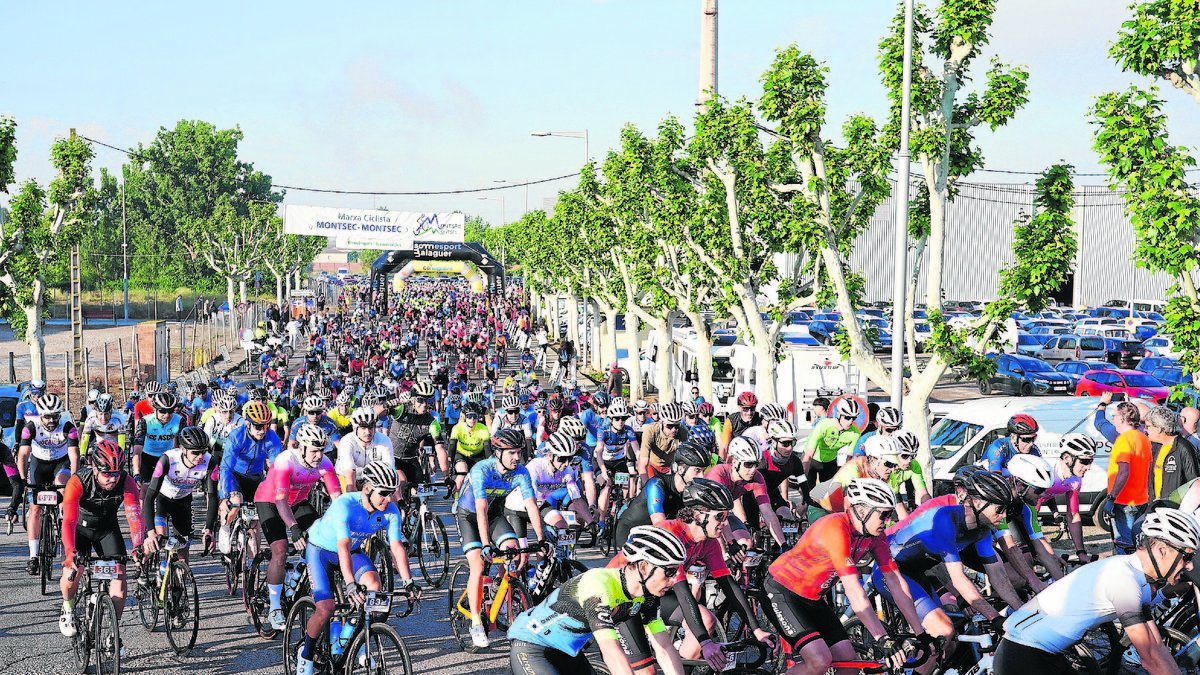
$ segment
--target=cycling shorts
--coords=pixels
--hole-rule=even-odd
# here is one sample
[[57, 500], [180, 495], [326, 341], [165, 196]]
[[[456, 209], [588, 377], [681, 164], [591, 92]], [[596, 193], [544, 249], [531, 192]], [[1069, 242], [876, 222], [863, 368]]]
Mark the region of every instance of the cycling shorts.
[[139, 473], [139, 478], [143, 484], [151, 482], [154, 470], [162, 455], [156, 457], [143, 453]]
[[124, 539], [118, 523], [115, 518], [108, 523], [103, 523], [101, 527], [94, 528], [85, 526], [81, 523], [76, 525], [76, 551], [82, 554], [94, 552], [96, 556], [106, 558], [124, 557], [127, 553]]
[[479, 462], [487, 458], [486, 454], [481, 452], [475, 455], [467, 455], [456, 451], [454, 458], [454, 464], [461, 462], [466, 463], [466, 471], [459, 474], [460, 475], [464, 475], [468, 474], [473, 466]]
[[395, 466], [398, 471], [402, 472], [410, 486], [417, 484], [424, 483], [428, 480], [425, 473], [423, 460], [419, 458], [409, 459], [405, 459], [395, 458]]
[[146, 524], [149, 526], [155, 526], [161, 517], [170, 521], [171, 527], [183, 540], [188, 541], [194, 532], [193, 519], [192, 494], [179, 499], [170, 499], [160, 495], [156, 497], [154, 510], [155, 522]]
[[[314, 602], [334, 599], [334, 588], [342, 585], [339, 557], [337, 551], [330, 551], [314, 545], [308, 545], [305, 551], [305, 556]], [[351, 557], [354, 581], [361, 583], [361, 578], [364, 573], [375, 570], [370, 557], [361, 551], [353, 551]]]
[[[919, 617], [923, 620], [932, 611], [941, 609], [942, 604], [939, 598], [939, 589], [942, 584], [930, 571], [919, 573], [910, 573], [901, 568], [900, 572], [909, 590]], [[880, 569], [876, 566], [873, 570], [871, 579], [874, 586], [885, 599], [895, 604]]]
[[28, 478], [28, 484], [32, 486], [48, 485], [56, 482], [56, 478], [61, 474], [70, 472], [69, 456], [65, 456], [56, 460], [41, 460], [31, 455], [27, 474]]
[[631, 478], [636, 476], [636, 464], [633, 458], [627, 455], [623, 458], [607, 460], [600, 458], [600, 464], [603, 469], [607, 471], [609, 476], [611, 477], [618, 473], [627, 473]]
[[[288, 538], [288, 528], [274, 502], [256, 501], [255, 503], [260, 519], [260, 528], [269, 545]], [[318, 519], [318, 515], [310, 502], [304, 500], [292, 506], [293, 515], [298, 525], [305, 531]]]
[[994, 653], [993, 672], [998, 673], [1004, 673], [1027, 672], [1053, 675], [1074, 673], [1079, 671], [1074, 670], [1065, 655], [1051, 653], [1005, 639], [1001, 639]]
[[595, 671], [584, 652], [574, 656], [553, 648], [534, 644], [514, 639], [510, 645], [510, 670], [516, 675], [594, 675]]
[[[518, 539], [526, 539], [528, 534], [528, 529], [530, 524], [530, 520], [527, 512], [523, 510], [517, 511], [505, 508], [504, 513], [504, 517], [509, 523], [515, 535]], [[557, 510], [553, 504], [543, 504], [539, 511], [544, 525], [547, 515], [551, 512]]]
[[234, 472], [233, 477], [237, 490], [235, 491], [241, 493], [243, 503], [247, 503], [252, 502], [255, 493], [264, 478], [253, 478]]
[[828, 647], [849, 639], [844, 627], [830, 605], [823, 600], [813, 601], [796, 594], [769, 577], [763, 587], [766, 601], [762, 606], [767, 616], [779, 631], [786, 653], [795, 655], [806, 645], [816, 640], [823, 640]]
[[[462, 546], [462, 550], [464, 554], [472, 550], [482, 548], [482, 540], [477, 524], [475, 513], [459, 510], [456, 515], [456, 520], [458, 527]], [[490, 539], [492, 544], [498, 546], [505, 541], [517, 539], [517, 537], [509, 520], [501, 514], [488, 513]]]

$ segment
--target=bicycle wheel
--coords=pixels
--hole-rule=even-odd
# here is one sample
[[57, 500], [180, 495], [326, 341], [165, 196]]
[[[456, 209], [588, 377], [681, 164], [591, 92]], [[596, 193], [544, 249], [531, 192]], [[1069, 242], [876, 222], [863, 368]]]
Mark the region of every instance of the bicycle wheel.
[[[315, 603], [311, 598], [305, 597], [296, 601], [288, 615], [287, 624], [283, 638], [284, 671], [288, 673], [296, 673], [296, 662], [298, 650], [303, 644], [307, 624], [310, 618], [315, 611]], [[327, 645], [327, 630], [322, 632], [318, 641]]]
[[1120, 634], [1113, 624], [1107, 623], [1086, 632], [1080, 645], [1095, 661], [1100, 671], [1112, 675], [1121, 671], [1123, 649]]
[[190, 654], [195, 644], [200, 620], [199, 613], [199, 599], [194, 576], [187, 564], [182, 561], [176, 561], [171, 566], [164, 610], [164, 620], [168, 641], [177, 654], [183, 656]]
[[46, 596], [48, 586], [53, 587], [50, 583], [55, 551], [57, 547], [55, 529], [52, 515], [48, 512], [49, 506], [43, 506], [43, 514], [41, 520], [41, 534], [39, 554], [40, 580], [41, 595]]
[[396, 575], [390, 549], [385, 540], [378, 538], [373, 538], [370, 543], [369, 555], [376, 570], [379, 575], [382, 591], [391, 592], [395, 590], [395, 579]]
[[439, 588], [444, 582], [449, 570], [450, 557], [448, 536], [444, 524], [435, 514], [427, 512], [417, 528], [416, 547], [417, 560], [427, 587], [432, 588]]
[[412, 668], [408, 650], [403, 640], [393, 628], [385, 623], [372, 623], [368, 631], [358, 631], [346, 650], [345, 663], [345, 674], [350, 675], [412, 675]]
[[479, 649], [474, 646], [470, 637], [471, 622], [467, 610], [467, 600], [465, 593], [470, 576], [469, 565], [465, 562], [459, 562], [449, 575], [448, 590], [448, 616], [452, 632], [461, 649], [469, 653], [475, 653]]
[[[1117, 665], [1115, 669], [1109, 664], [1101, 663], [1101, 672], [1106, 673], [1120, 672], [1132, 675], [1145, 675], [1149, 672], [1143, 668], [1135, 649], [1132, 645], [1126, 646], [1122, 640], [1123, 653], [1118, 653], [1115, 661]], [[1172, 655], [1177, 654], [1191, 639], [1188, 634], [1174, 628], [1165, 626], [1159, 628], [1163, 644]], [[1199, 672], [1195, 669], [1185, 669], [1180, 665], [1182, 673], [1193, 674]]]
[[90, 587], [82, 582], [76, 595], [73, 611], [77, 634], [72, 638], [72, 645], [76, 667], [79, 673], [85, 673], [90, 665], [93, 648], [94, 635], [91, 624], [91, 617], [92, 595]]
[[224, 569], [225, 582], [228, 596], [232, 597], [237, 594], [240, 583], [242, 562], [242, 552], [236, 549], [231, 551], [229, 555], [222, 557], [222, 565]]
[[266, 639], [273, 639], [278, 632], [271, 627], [268, 617], [270, 610], [269, 595], [266, 582], [267, 569], [270, 559], [270, 550], [260, 552], [254, 559], [248, 570], [243, 590], [247, 612], [251, 623], [259, 635]]
[[152, 632], [156, 629], [159, 612], [157, 596], [158, 587], [151, 578], [144, 583], [140, 579], [135, 582], [134, 595], [137, 603], [139, 620], [141, 624], [147, 631]]
[[497, 628], [505, 633], [520, 613], [532, 606], [528, 590], [523, 582], [518, 581], [514, 578], [510, 583], [510, 587], [508, 597], [497, 616]]
[[119, 627], [115, 607], [111, 598], [107, 593], [99, 593], [95, 613], [94, 640], [96, 659], [96, 669], [97, 675], [120, 675], [120, 638]]

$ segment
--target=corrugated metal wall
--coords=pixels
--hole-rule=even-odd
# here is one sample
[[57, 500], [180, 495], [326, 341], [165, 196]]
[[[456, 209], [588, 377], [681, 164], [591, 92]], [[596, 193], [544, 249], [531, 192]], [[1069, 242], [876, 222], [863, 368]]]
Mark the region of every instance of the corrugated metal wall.
[[[1032, 184], [974, 184], [963, 185], [957, 198], [946, 206], [947, 231], [943, 275], [946, 300], [990, 300], [996, 297], [999, 269], [1012, 262], [1013, 224], [1020, 214], [1032, 212]], [[1075, 304], [1100, 305], [1111, 299], [1164, 299], [1171, 282], [1167, 276], [1133, 267], [1133, 232], [1120, 197], [1103, 186], [1079, 186], [1074, 214], [1079, 240], [1073, 296]], [[891, 197], [877, 209], [851, 255], [852, 267], [867, 276], [866, 300], [875, 301], [892, 299], [895, 204]], [[927, 250], [922, 259], [922, 273], [918, 291], [922, 296], [929, 255]], [[910, 244], [909, 267], [915, 251]]]

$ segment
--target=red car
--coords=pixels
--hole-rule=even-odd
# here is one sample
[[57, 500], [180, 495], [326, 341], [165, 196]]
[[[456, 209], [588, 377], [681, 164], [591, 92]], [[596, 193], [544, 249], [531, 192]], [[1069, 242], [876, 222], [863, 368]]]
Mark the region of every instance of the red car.
[[1090, 370], [1084, 373], [1076, 386], [1076, 396], [1100, 395], [1106, 392], [1123, 393], [1130, 399], [1138, 398], [1162, 404], [1170, 394], [1169, 388], [1164, 386], [1158, 379], [1142, 371], [1122, 369]]

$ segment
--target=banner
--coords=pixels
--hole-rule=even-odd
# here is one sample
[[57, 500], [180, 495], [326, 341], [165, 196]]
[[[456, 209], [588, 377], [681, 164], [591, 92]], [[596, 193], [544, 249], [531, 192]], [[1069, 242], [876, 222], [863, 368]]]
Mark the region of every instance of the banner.
[[442, 242], [461, 242], [464, 236], [465, 216], [461, 213], [429, 213], [331, 208], [288, 204], [284, 206], [284, 231], [289, 234], [324, 236], [333, 239], [337, 247], [357, 249], [371, 248], [400, 250], [411, 249], [415, 240]]

